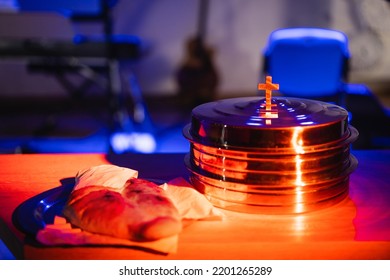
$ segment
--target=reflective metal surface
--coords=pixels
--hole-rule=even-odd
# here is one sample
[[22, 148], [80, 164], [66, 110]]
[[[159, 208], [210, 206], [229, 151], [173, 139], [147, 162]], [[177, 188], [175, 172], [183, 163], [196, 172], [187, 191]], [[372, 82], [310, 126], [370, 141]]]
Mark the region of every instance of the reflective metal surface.
[[339, 106], [312, 100], [280, 97], [272, 98], [272, 104], [265, 105], [265, 98], [259, 97], [229, 99], [203, 104], [193, 109], [191, 123], [184, 128], [183, 134], [190, 142], [190, 152], [185, 159], [185, 163], [191, 174], [190, 178], [194, 186], [206, 195], [214, 205], [231, 210], [253, 213], [301, 213], [325, 207], [340, 202], [348, 193], [349, 176], [357, 166], [357, 161], [350, 153], [350, 145], [358, 136], [357, 130], [348, 125], [348, 112]]
[[348, 112], [338, 106], [328, 103], [304, 99], [277, 97], [272, 98], [272, 111], [268, 112], [265, 108], [265, 98], [259, 97], [247, 97], [227, 99], [203, 104], [193, 109], [190, 129], [184, 132], [186, 137], [204, 145], [218, 147], [273, 148], [294, 148], [294, 144], [291, 140], [295, 137], [299, 138], [302, 142], [301, 146], [308, 146], [325, 144], [347, 138], [350, 133], [348, 129]]

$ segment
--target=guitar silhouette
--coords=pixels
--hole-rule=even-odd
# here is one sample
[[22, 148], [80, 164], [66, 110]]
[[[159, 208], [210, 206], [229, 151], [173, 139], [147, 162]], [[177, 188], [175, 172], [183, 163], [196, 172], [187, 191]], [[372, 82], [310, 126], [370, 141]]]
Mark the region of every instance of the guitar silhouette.
[[219, 81], [219, 77], [213, 60], [214, 54], [214, 49], [204, 44], [204, 40], [206, 35], [206, 30], [209, 0], [200, 0], [198, 19], [198, 27], [197, 34], [186, 41], [186, 54], [183, 63], [176, 73], [176, 77], [179, 89], [179, 94], [183, 99], [185, 103], [192, 105], [196, 105], [207, 102], [212, 101], [216, 99], [216, 92]]

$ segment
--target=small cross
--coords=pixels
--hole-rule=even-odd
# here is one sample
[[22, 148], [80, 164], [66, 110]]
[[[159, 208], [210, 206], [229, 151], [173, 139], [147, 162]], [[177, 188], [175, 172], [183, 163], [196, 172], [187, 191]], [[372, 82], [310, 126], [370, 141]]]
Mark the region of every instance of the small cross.
[[278, 90], [279, 88], [279, 84], [273, 84], [272, 81], [272, 77], [270, 76], [266, 76], [266, 82], [265, 84], [259, 83], [258, 86], [258, 90], [265, 90], [266, 92], [266, 111], [270, 111], [272, 106], [271, 103], [272, 90]]

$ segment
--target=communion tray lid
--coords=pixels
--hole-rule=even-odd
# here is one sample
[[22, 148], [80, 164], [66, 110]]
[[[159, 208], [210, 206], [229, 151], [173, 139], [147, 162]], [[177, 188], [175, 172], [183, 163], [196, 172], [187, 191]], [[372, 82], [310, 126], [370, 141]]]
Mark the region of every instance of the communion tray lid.
[[186, 126], [183, 131], [184, 136], [191, 142], [214, 147], [250, 149], [277, 149], [282, 148], [293, 149], [298, 140], [301, 146], [320, 148], [324, 147], [344, 145], [354, 140], [357, 136], [357, 131], [348, 126], [348, 112], [342, 107], [333, 104], [315, 100], [286, 97], [272, 97], [270, 105], [266, 106], [266, 97], [245, 97], [225, 99], [196, 106], [192, 111], [191, 123]]

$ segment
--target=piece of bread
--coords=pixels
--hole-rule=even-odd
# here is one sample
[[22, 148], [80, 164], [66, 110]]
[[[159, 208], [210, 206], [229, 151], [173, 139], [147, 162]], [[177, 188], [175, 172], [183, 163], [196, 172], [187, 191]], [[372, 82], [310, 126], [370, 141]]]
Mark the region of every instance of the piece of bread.
[[137, 241], [151, 241], [175, 235], [182, 231], [181, 218], [176, 208], [163, 189], [154, 183], [146, 180], [135, 178], [130, 178], [122, 188], [112, 188], [92, 185], [73, 190], [64, 208], [63, 213], [70, 223], [86, 231], [126, 239]]

